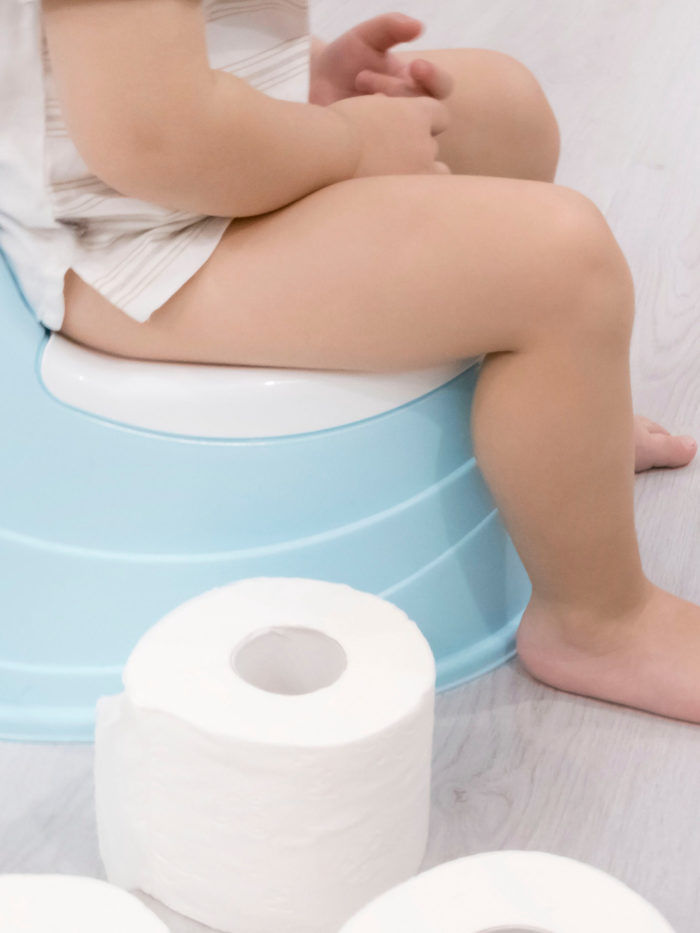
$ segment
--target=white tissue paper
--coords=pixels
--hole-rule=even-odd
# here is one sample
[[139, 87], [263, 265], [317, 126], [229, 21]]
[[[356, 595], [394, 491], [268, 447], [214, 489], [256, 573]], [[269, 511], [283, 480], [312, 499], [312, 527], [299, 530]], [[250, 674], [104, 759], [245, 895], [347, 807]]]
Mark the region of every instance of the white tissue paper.
[[168, 933], [166, 926], [135, 897], [105, 882], [89, 877], [62, 875], [0, 874], [0, 932], [5, 933]]
[[623, 884], [600, 870], [570, 859], [541, 852], [503, 851], [470, 856], [441, 865], [387, 892], [361, 911], [343, 927], [341, 933], [673, 933], [672, 928], [654, 908]]
[[131, 654], [124, 672], [124, 693], [98, 701], [95, 778], [99, 843], [108, 878], [121, 887], [142, 889], [180, 913], [227, 933], [336, 933], [345, 920], [374, 897], [418, 871], [427, 841], [435, 672], [433, 654], [416, 625], [392, 603], [342, 584], [295, 578], [255, 578], [212, 590], [178, 607], [144, 635]]

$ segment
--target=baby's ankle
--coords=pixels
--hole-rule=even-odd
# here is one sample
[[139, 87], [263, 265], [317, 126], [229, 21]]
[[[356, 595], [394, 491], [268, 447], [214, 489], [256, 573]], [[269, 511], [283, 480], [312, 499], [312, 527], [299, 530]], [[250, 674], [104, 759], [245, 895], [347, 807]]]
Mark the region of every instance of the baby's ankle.
[[526, 643], [534, 639], [540, 644], [598, 655], [607, 654], [629, 644], [629, 639], [634, 638], [639, 629], [639, 620], [650, 603], [661, 590], [645, 579], [637, 585], [634, 593], [621, 594], [608, 602], [597, 601], [586, 604], [555, 602], [533, 595], [523, 617], [518, 636], [519, 640]]

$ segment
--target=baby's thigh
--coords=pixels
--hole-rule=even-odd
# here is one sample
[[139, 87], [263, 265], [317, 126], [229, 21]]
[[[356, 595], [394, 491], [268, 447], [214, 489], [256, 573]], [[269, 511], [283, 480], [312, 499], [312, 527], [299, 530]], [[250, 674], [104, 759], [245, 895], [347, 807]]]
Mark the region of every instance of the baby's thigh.
[[232, 221], [209, 261], [144, 324], [137, 324], [85, 287], [75, 289], [67, 308], [64, 334], [109, 353], [141, 358], [262, 366], [370, 370], [408, 369], [520, 346], [562, 293], [575, 285], [576, 269], [590, 253], [606, 248], [607, 226], [596, 208], [576, 191], [538, 182], [471, 176], [413, 175], [354, 179], [331, 185], [272, 213]]

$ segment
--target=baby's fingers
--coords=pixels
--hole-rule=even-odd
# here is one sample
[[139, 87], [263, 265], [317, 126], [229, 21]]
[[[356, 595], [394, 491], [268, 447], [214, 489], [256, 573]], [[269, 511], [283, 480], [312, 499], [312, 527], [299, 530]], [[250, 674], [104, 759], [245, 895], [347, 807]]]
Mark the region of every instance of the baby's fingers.
[[356, 90], [360, 93], [365, 94], [382, 93], [388, 96], [425, 96], [422, 88], [413, 86], [400, 78], [367, 70], [363, 70], [356, 75], [355, 84]]
[[450, 73], [425, 60], [417, 59], [410, 63], [407, 73], [410, 77], [410, 81], [393, 75], [366, 70], [360, 71], [355, 80], [356, 91], [363, 94], [383, 93], [389, 96], [428, 96], [440, 100], [449, 96], [454, 86], [454, 81]]
[[410, 63], [409, 68], [411, 75], [419, 87], [423, 89], [422, 93], [440, 100], [449, 96], [454, 86], [454, 81], [450, 73], [440, 68], [433, 63], [422, 59], [415, 59]]

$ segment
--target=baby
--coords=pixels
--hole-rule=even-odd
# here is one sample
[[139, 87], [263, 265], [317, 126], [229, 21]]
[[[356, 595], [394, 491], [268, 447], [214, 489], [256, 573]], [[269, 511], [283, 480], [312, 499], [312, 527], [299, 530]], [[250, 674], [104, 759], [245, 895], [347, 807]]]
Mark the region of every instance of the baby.
[[541, 88], [524, 66], [507, 56], [484, 50], [388, 51], [419, 36], [421, 23], [397, 13], [376, 16], [327, 45], [314, 39], [307, 73], [308, 37], [302, 4], [276, 0], [263, 22], [246, 19], [245, 4], [183, 0], [44, 0], [45, 64], [55, 94], [53, 117], [63, 120], [86, 180], [78, 198], [75, 179], [55, 148], [49, 182], [62, 224], [73, 224], [82, 244], [65, 276], [61, 314], [47, 325], [88, 346], [127, 357], [243, 365], [359, 370], [410, 369], [485, 354], [472, 414], [477, 459], [534, 586], [517, 638], [521, 661], [534, 676], [555, 687], [695, 722], [700, 721], [700, 608], [655, 587], [642, 570], [634, 522], [633, 471], [689, 463], [697, 445], [632, 414], [629, 349], [634, 313], [634, 289], [628, 265], [601, 212], [577, 191], [553, 184], [559, 152], [558, 126]]

